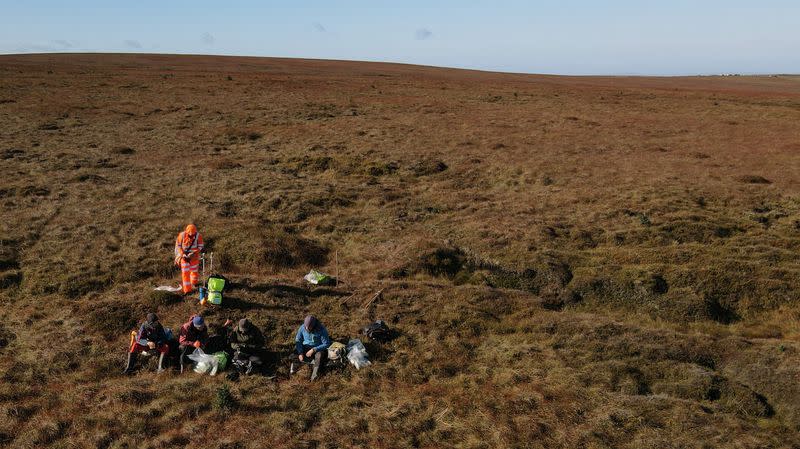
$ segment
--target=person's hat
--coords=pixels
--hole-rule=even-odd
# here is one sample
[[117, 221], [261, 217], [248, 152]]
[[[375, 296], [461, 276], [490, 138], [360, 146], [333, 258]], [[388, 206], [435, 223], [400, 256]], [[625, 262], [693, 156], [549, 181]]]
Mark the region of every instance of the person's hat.
[[310, 331], [314, 329], [317, 325], [318, 321], [317, 318], [312, 315], [309, 315], [305, 317], [304, 322], [304, 326], [306, 330]]
[[192, 322], [194, 327], [199, 328], [205, 327], [205, 323], [203, 317], [198, 315], [198, 316], [193, 317]]

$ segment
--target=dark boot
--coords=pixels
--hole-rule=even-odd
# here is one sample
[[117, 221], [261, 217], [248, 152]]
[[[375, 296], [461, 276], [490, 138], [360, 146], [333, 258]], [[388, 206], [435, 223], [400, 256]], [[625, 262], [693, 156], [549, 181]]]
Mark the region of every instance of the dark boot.
[[180, 373], [182, 374], [184, 371], [185, 365], [187, 362], [189, 351], [190, 346], [183, 346], [179, 349], [181, 349], [180, 356]]
[[127, 363], [125, 368], [123, 372], [123, 374], [132, 374], [134, 371], [134, 367], [136, 360], [137, 356], [135, 353], [131, 353], [129, 352], [128, 354]]
[[163, 365], [164, 357], [165, 359], [165, 355], [164, 353], [160, 353], [158, 364], [157, 374], [158, 373], [160, 373], [164, 371]]

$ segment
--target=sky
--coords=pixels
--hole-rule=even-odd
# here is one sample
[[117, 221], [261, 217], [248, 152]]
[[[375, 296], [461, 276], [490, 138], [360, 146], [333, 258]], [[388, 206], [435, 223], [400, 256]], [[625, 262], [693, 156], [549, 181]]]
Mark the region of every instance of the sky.
[[396, 62], [511, 72], [583, 75], [659, 75], [800, 73], [800, 0], [639, 0], [479, 1], [461, 0], [349, 1], [313, 0], [263, 1], [147, 0], [126, 1], [0, 0], [0, 54], [66, 52], [125, 52], [267, 56]]

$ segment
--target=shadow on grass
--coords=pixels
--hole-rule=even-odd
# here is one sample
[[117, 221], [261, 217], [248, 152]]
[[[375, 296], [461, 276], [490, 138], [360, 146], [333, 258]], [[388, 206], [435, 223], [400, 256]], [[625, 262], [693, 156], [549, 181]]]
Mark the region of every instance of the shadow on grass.
[[337, 290], [331, 287], [315, 287], [309, 288], [283, 284], [259, 284], [231, 283], [231, 290], [238, 290], [265, 293], [279, 298], [291, 296], [309, 298], [325, 296], [331, 296], [340, 297], [349, 295], [353, 292]]
[[268, 305], [252, 301], [250, 301], [233, 296], [225, 296], [221, 304], [221, 308], [230, 310], [234, 310], [247, 311], [252, 310], [274, 308]]

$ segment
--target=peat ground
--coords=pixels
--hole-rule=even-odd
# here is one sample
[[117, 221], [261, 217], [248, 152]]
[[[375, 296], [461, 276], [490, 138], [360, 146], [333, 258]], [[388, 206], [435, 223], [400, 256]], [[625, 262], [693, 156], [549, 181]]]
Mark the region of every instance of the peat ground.
[[[800, 127], [800, 77], [605, 78], [516, 75], [378, 63], [192, 56], [76, 55], [0, 56], [0, 304], [0, 447], [206, 447], [229, 448], [286, 447], [538, 447], [601, 448], [723, 447], [727, 448], [800, 447]], [[294, 331], [306, 313], [316, 313], [338, 341], [353, 338], [371, 319], [385, 319], [399, 336], [385, 345], [367, 344], [375, 364], [363, 370], [332, 373], [313, 385], [277, 366], [277, 378], [252, 377], [234, 381], [172, 371], [156, 376], [150, 364], [133, 377], [120, 375], [129, 332], [151, 310], [173, 329], [201, 308], [194, 302], [151, 292], [156, 285], [176, 284], [179, 274], [171, 264], [174, 237], [188, 221], [196, 223], [233, 286], [222, 308], [204, 308], [211, 322], [248, 317], [268, 335], [269, 349], [278, 355], [290, 349]], [[342, 283], [339, 287], [310, 289], [299, 280], [312, 266], [333, 273], [336, 260]], [[381, 289], [383, 295], [367, 307], [360, 306]]]

